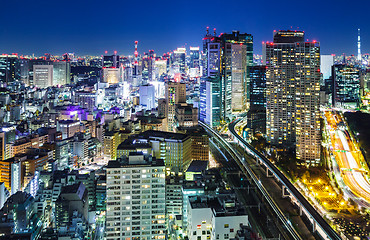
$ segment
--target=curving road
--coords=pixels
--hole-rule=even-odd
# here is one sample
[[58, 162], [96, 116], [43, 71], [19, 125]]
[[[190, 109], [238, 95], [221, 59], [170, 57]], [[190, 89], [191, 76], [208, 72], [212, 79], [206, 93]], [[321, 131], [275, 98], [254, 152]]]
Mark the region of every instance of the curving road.
[[286, 187], [289, 192], [299, 203], [308, 214], [315, 223], [318, 229], [320, 229], [319, 234], [325, 239], [341, 239], [338, 233], [334, 231], [334, 230], [322, 217], [312, 206], [307, 200], [282, 173], [278, 170], [274, 164], [263, 155], [256, 150], [235, 131], [235, 125], [242, 119], [237, 119], [229, 125], [229, 130], [234, 137], [238, 139], [239, 144], [244, 148], [246, 148], [248, 153], [257, 160], [261, 162], [266, 166], [267, 166], [274, 176]]

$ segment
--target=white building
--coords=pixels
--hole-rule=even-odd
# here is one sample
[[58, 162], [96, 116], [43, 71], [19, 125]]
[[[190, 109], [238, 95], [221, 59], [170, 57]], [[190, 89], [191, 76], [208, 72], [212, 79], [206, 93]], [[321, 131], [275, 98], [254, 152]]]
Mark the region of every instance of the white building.
[[139, 239], [143, 240], [156, 239], [165, 239], [166, 233], [165, 204], [165, 169], [163, 161], [140, 154], [133, 154], [125, 161], [109, 161], [107, 168], [107, 199], [106, 222], [106, 240], [121, 239]]
[[332, 67], [334, 64], [334, 56], [332, 55], [321, 55], [320, 58], [320, 68], [321, 72], [323, 75], [323, 80], [328, 79], [332, 76]]
[[34, 85], [40, 88], [45, 88], [49, 87], [53, 85], [53, 65], [34, 65], [33, 68], [33, 77]]
[[109, 84], [110, 85], [116, 84], [120, 82], [120, 69], [118, 68], [103, 68], [103, 76], [104, 82]]
[[205, 240], [209, 239], [213, 240], [234, 238], [241, 225], [249, 225], [248, 215], [246, 215], [245, 211], [236, 200], [235, 195], [226, 194], [224, 195], [218, 195], [213, 197], [209, 196], [201, 196], [203, 197], [196, 196], [190, 197], [188, 203], [188, 219], [186, 232], [189, 240]]
[[70, 62], [64, 61], [55, 61], [57, 62], [53, 62], [53, 84], [56, 85], [62, 85], [69, 84], [70, 82]]
[[150, 110], [156, 107], [155, 102], [155, 87], [152, 85], [146, 84], [148, 85], [143, 85], [139, 87], [139, 91], [140, 105], [147, 110]]

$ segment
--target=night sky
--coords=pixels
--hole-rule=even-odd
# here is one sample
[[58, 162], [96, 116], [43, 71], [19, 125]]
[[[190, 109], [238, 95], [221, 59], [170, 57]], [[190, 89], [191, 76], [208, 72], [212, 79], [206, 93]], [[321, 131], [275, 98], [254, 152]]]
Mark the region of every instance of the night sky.
[[272, 41], [273, 30], [285, 29], [304, 30], [307, 39], [321, 41], [321, 54], [357, 54], [357, 28], [361, 28], [362, 44], [362, 53], [370, 52], [370, 24], [368, 24], [368, 16], [370, 8], [370, 1], [366, 0], [356, 1], [340, 0], [334, 1], [316, 0], [303, 1], [269, 0], [263, 1], [237, 0], [213, 1], [194, 0], [181, 1], [171, 0], [167, 1], [155, 0], [128, 1], [124, 0], [117, 1], [109, 0], [102, 1], [56, 0], [43, 1], [39, 0], [0, 0], [0, 53], [13, 53], [42, 55], [47, 52], [57, 55], [67, 52], [74, 52], [79, 55], [89, 54], [96, 55], [102, 55], [106, 49], [110, 54], [115, 50], [124, 55], [133, 54], [135, 40], [139, 40], [139, 54], [152, 49], [157, 53], [167, 52], [182, 46], [200, 46], [206, 27], [217, 28], [217, 34], [234, 30], [250, 33], [254, 36], [254, 53], [262, 53], [261, 41]]

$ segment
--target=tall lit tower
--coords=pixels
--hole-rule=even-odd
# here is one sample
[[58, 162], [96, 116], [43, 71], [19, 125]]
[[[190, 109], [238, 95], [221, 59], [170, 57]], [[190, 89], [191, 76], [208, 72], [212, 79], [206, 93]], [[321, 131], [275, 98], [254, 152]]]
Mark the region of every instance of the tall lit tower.
[[358, 29], [358, 55], [357, 59], [360, 63], [362, 59], [361, 54], [361, 48], [360, 33], [360, 29]]
[[268, 42], [263, 44], [263, 60], [266, 64], [266, 131], [267, 139], [269, 143], [284, 149], [291, 147], [296, 148], [296, 158], [309, 165], [315, 166], [319, 164], [321, 139], [320, 124], [319, 98], [320, 90], [320, 47], [319, 43], [315, 41], [309, 42], [304, 42], [304, 32], [288, 30], [282, 31], [274, 32], [273, 42]]

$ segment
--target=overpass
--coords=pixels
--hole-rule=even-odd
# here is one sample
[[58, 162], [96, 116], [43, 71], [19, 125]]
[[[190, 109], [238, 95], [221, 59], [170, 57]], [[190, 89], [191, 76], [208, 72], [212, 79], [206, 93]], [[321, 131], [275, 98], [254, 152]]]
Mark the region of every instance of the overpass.
[[[242, 118], [236, 120], [229, 125], [229, 130], [235, 140], [256, 162], [265, 166], [267, 175], [275, 177], [282, 186], [282, 193], [283, 197], [289, 197], [299, 208], [301, 215], [305, 214], [312, 224], [313, 232], [317, 232], [323, 239], [337, 240], [342, 239], [321, 216], [312, 206], [307, 200], [281, 172], [264, 156], [256, 150], [235, 131], [235, 126]], [[278, 217], [287, 231], [293, 239], [302, 239], [285, 215], [281, 210], [265, 188], [259, 179], [244, 159], [225, 139], [220, 136], [218, 132], [211, 128], [206, 124], [199, 122], [199, 123], [207, 132], [211, 136], [218, 140], [234, 158], [244, 173], [248, 175], [263, 195], [267, 202]]]

